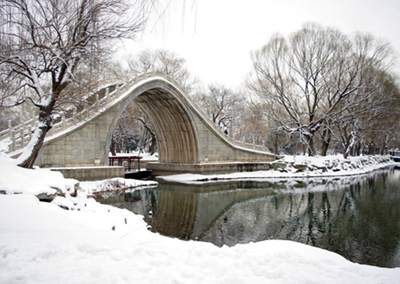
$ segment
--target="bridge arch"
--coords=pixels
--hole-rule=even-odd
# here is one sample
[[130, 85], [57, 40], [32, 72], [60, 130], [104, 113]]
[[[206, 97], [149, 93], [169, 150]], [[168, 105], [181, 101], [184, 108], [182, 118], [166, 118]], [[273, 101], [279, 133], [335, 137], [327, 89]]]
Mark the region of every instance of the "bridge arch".
[[[104, 166], [108, 165], [108, 158], [112, 135], [123, 110], [134, 100], [147, 113], [155, 128], [159, 150], [159, 161], [147, 164], [147, 168], [157, 171], [188, 172], [250, 171], [255, 170], [269, 169], [269, 162], [275, 161], [278, 157], [266, 151], [264, 147], [254, 145], [250, 148], [243, 144], [239, 144], [223, 133], [203, 115], [180, 88], [177, 84], [162, 76], [148, 73], [123, 84], [112, 85], [108, 88], [102, 89], [87, 96], [87, 102], [82, 110], [72, 109], [72, 115], [63, 117], [53, 127], [48, 134], [35, 164], [42, 167], [83, 167]], [[17, 149], [13, 146], [13, 155], [18, 155]], [[106, 171], [110, 169], [97, 169]], [[21, 134], [26, 130], [21, 129]], [[25, 144], [22, 140], [21, 146]]]
[[138, 104], [149, 117], [155, 129], [159, 152], [159, 161], [165, 163], [198, 163], [200, 158], [198, 145], [199, 141], [196, 127], [191, 113], [187, 107], [188, 103], [181, 90], [176, 86], [162, 78], [154, 78], [146, 81], [138, 86], [131, 88], [119, 108], [110, 126], [107, 136], [107, 141], [104, 156], [108, 158], [108, 153], [110, 146], [112, 135], [116, 126], [117, 122], [126, 106], [133, 101]]

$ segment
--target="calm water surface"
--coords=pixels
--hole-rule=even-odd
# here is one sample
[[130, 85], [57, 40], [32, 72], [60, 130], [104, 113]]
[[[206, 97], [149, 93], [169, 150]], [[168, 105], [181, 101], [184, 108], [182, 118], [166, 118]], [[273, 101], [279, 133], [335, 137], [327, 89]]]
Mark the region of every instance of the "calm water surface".
[[334, 178], [328, 179], [302, 179], [222, 182], [199, 185], [161, 184], [156, 188], [140, 190], [120, 196], [108, 198], [107, 202], [121, 208], [125, 208], [142, 215], [153, 231], [167, 236], [210, 242], [218, 246], [226, 245], [231, 246], [238, 244], [273, 239], [290, 240], [322, 248], [337, 253], [354, 262], [384, 267], [400, 267], [400, 169], [390, 169], [363, 176]]

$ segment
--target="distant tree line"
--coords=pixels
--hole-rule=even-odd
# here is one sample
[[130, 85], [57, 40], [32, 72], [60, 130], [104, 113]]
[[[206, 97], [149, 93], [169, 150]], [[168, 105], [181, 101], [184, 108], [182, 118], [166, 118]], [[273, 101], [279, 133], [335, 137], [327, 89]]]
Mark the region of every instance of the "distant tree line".
[[303, 28], [287, 37], [277, 34], [263, 47], [252, 54], [253, 70], [248, 85], [252, 98], [252, 105], [271, 127], [271, 132], [277, 135], [286, 136], [286, 140], [296, 139], [303, 145], [309, 155], [325, 155], [333, 146], [339, 149], [346, 155], [358, 155], [362, 152], [375, 153], [378, 148], [382, 154], [386, 152], [393, 142], [397, 142], [399, 137], [399, 111], [400, 95], [397, 79], [391, 71], [394, 61], [394, 53], [389, 44], [366, 34], [358, 33], [350, 37], [335, 29], [322, 27], [317, 24], [306, 24]]
[[349, 155], [372, 154], [386, 154], [389, 150], [400, 146], [400, 127], [399, 123], [400, 93], [398, 79], [392, 70], [395, 62], [394, 53], [389, 44], [366, 34], [358, 33], [350, 37], [335, 29], [322, 27], [312, 22], [287, 37], [278, 34], [274, 35], [264, 47], [252, 53], [253, 69], [244, 89], [234, 92], [223, 86], [211, 85], [208, 90], [194, 96], [194, 99], [200, 103], [214, 123], [222, 128], [228, 125], [233, 138], [249, 143], [266, 144], [273, 153], [320, 155], [331, 153], [343, 153], [345, 157]]
[[343, 153], [345, 157], [350, 155], [371, 154], [386, 154], [388, 150], [400, 147], [400, 91], [397, 78], [393, 71], [395, 57], [389, 43], [379, 40], [368, 34], [358, 33], [348, 36], [333, 28], [326, 28], [314, 23], [310, 23], [287, 37], [277, 34], [272, 37], [266, 45], [252, 54], [253, 69], [243, 89], [234, 91], [222, 85], [212, 84], [205, 90], [198, 90], [191, 96], [205, 111], [211, 120], [222, 129], [228, 128], [231, 137], [247, 143], [264, 144], [273, 152], [279, 154], [291, 154], [326, 155], [330, 153]]

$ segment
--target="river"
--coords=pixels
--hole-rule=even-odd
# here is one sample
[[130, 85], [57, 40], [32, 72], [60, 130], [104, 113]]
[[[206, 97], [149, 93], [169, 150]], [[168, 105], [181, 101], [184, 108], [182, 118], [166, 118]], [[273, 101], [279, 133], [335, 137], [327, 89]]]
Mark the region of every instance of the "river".
[[155, 188], [138, 190], [118, 196], [108, 198], [106, 202], [120, 208], [125, 208], [143, 216], [151, 231], [185, 240], [194, 240], [210, 242], [217, 246], [242, 244], [273, 239], [291, 240], [335, 252], [354, 262], [382, 267], [400, 267], [400, 169], [385, 169], [367, 175], [335, 178], [290, 179], [282, 180], [274, 179], [230, 181], [191, 185], [171, 183], [162, 183]]

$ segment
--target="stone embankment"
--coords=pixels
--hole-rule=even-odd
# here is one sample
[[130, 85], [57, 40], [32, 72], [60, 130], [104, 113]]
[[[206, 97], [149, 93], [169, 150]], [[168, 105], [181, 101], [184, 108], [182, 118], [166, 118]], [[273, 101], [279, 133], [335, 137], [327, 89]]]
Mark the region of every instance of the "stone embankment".
[[263, 170], [245, 171], [223, 174], [188, 174], [165, 176], [157, 177], [164, 180], [187, 183], [198, 182], [205, 182], [240, 179], [261, 179], [278, 178], [282, 179], [295, 178], [304, 178], [335, 177], [357, 175], [368, 173], [378, 169], [389, 167], [394, 167], [400, 164], [395, 162], [388, 156], [366, 156], [343, 158], [343, 156], [335, 155], [336, 156], [319, 157], [297, 156], [285, 156], [281, 159], [268, 164], [268, 170]]

